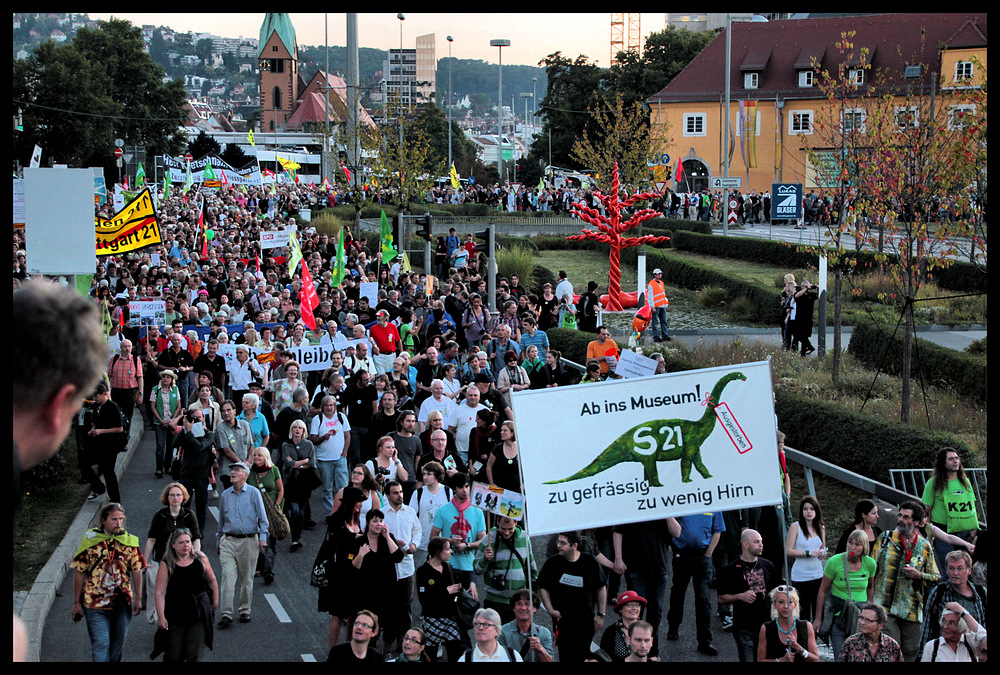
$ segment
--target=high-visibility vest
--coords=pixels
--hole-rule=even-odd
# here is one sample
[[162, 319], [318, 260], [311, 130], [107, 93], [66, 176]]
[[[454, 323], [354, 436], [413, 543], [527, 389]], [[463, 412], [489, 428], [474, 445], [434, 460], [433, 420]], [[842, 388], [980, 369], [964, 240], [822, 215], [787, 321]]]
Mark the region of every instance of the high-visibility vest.
[[646, 294], [646, 300], [648, 304], [654, 307], [664, 307], [669, 306], [669, 302], [665, 294], [665, 288], [662, 281], [655, 279], [648, 283]]

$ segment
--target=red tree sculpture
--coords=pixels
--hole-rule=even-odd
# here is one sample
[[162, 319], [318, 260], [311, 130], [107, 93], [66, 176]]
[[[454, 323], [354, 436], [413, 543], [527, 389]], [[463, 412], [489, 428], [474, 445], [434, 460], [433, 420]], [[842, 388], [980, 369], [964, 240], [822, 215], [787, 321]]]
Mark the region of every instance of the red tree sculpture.
[[623, 307], [620, 283], [621, 276], [620, 263], [621, 249], [646, 244], [654, 244], [668, 241], [670, 237], [662, 236], [622, 237], [621, 234], [645, 221], [661, 215], [657, 211], [650, 209], [643, 209], [636, 212], [627, 221], [621, 222], [621, 208], [631, 207], [638, 201], [656, 199], [660, 195], [653, 193], [638, 193], [623, 201], [619, 201], [618, 195], [620, 183], [617, 162], [615, 162], [613, 171], [612, 190], [611, 195], [594, 194], [604, 205], [607, 215], [602, 215], [599, 211], [579, 202], [572, 204], [573, 212], [586, 222], [597, 227], [599, 231], [583, 229], [580, 234], [568, 236], [569, 240], [592, 240], [610, 244], [610, 260], [608, 302], [605, 309], [611, 311], [621, 311]]

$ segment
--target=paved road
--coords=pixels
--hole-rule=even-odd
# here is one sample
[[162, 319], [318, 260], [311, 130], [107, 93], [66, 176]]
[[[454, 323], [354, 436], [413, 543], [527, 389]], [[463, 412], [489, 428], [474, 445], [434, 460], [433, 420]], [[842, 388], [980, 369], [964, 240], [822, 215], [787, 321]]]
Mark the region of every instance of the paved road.
[[[206, 652], [206, 660], [214, 662], [300, 662], [326, 659], [328, 615], [316, 612], [317, 591], [308, 584], [309, 572], [323, 535], [321, 527], [303, 534], [304, 547], [292, 555], [288, 550], [289, 542], [279, 542], [274, 585], [266, 586], [259, 577], [255, 582], [251, 624], [236, 623], [225, 631], [217, 631], [214, 651]], [[122, 499], [127, 511], [127, 529], [143, 541], [152, 515], [160, 506], [157, 499], [167, 480], [153, 478], [153, 432], [146, 431], [122, 474]], [[85, 662], [90, 660], [90, 649], [85, 622], [73, 623], [71, 619], [72, 574], [67, 574], [58, 587], [40, 638], [40, 660], [46, 662]], [[730, 635], [722, 631], [718, 617], [713, 614], [714, 643], [721, 653], [716, 657], [704, 656], [696, 651], [693, 620], [693, 594], [689, 588], [686, 598], [686, 622], [681, 628], [679, 642], [665, 641], [666, 621], [660, 634], [661, 658], [676, 661], [737, 661], [735, 646]], [[144, 613], [132, 621], [123, 657], [126, 662], [148, 662], [156, 627], [147, 623]], [[218, 575], [220, 571], [214, 545], [217, 500], [210, 498], [205, 549]], [[537, 556], [544, 559], [548, 537], [535, 537], [533, 546]], [[612, 626], [617, 618], [610, 603], [605, 625]], [[537, 615], [540, 625], [551, 625], [543, 610]], [[89, 501], [83, 510], [95, 514], [99, 505]], [[317, 496], [311, 502], [315, 514], [322, 508]], [[83, 529], [67, 536], [78, 542]]]

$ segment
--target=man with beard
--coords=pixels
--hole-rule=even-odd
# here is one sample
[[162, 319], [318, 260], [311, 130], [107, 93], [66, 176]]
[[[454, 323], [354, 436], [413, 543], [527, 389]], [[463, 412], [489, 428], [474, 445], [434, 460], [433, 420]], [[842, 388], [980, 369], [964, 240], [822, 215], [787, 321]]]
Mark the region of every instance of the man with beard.
[[883, 533], [877, 538], [873, 548], [872, 556], [876, 562], [874, 602], [881, 605], [886, 611], [887, 617], [885, 633], [897, 641], [902, 649], [905, 661], [913, 663], [920, 652], [920, 640], [925, 594], [940, 582], [940, 574], [931, 543], [922, 535], [916, 525], [925, 518], [923, 506], [916, 501], [908, 501], [899, 506], [897, 529]]

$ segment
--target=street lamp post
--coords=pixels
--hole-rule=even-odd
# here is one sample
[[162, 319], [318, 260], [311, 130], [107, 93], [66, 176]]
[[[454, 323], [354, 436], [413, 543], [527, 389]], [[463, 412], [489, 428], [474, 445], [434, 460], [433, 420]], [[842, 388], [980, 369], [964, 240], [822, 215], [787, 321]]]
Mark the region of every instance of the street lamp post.
[[451, 98], [452, 92], [452, 71], [451, 48], [453, 40], [452, 36], [448, 34], [447, 39], [449, 46], [449, 75], [448, 94], [446, 99], [448, 131], [448, 162], [449, 170], [453, 163], [452, 144]]
[[490, 46], [498, 47], [499, 59], [499, 66], [498, 70], [499, 74], [498, 103], [498, 169], [500, 184], [503, 185], [503, 161], [502, 130], [502, 106], [503, 102], [502, 87], [502, 48], [510, 45], [510, 39], [491, 39]]

